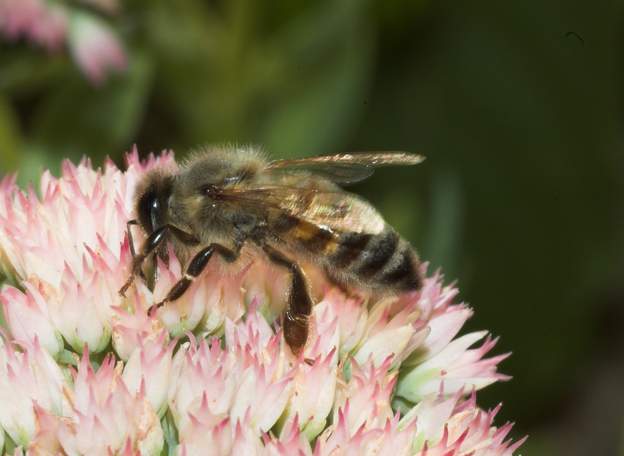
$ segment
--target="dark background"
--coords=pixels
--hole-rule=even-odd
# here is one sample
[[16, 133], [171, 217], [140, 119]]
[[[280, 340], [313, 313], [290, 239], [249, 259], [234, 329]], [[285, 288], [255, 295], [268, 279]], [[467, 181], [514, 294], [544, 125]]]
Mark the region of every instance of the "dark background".
[[496, 352], [514, 351], [500, 369], [515, 378], [482, 391], [479, 402], [486, 407], [505, 402], [498, 421], [515, 420], [514, 437], [531, 434], [521, 453], [528, 455], [624, 455], [624, 281], [624, 233], [622, 133], [622, 3], [551, 1], [436, 2], [424, 0], [275, 1], [126, 0], [117, 14], [105, 18], [121, 36], [129, 56], [129, 70], [96, 87], [85, 79], [64, 51], [49, 54], [24, 42], [0, 44], [0, 171], [20, 170], [21, 183], [35, 178], [45, 166], [58, 170], [61, 158], [88, 155], [99, 165], [106, 154], [122, 164], [122, 153], [136, 143], [142, 153], [173, 147], [180, 158], [189, 149], [209, 142], [259, 143], [276, 158], [355, 150], [397, 149], [424, 153], [429, 159], [417, 168], [382, 170], [355, 190], [367, 196], [435, 268], [441, 267], [449, 281], [457, 280], [462, 296], [476, 311], [466, 330], [486, 328], [501, 337]]

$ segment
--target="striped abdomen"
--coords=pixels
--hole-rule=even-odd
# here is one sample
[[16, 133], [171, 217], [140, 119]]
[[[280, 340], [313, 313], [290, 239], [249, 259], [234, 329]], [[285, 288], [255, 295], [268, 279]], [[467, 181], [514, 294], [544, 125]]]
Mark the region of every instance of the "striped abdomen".
[[355, 232], [337, 233], [331, 230], [305, 221], [294, 216], [282, 215], [273, 225], [274, 230], [283, 238], [292, 242], [317, 258], [339, 282], [356, 282], [373, 289], [388, 288], [399, 291], [418, 290], [423, 282], [419, 270], [419, 260], [409, 244], [398, 235], [392, 228], [387, 226], [380, 234], [359, 233]]
[[421, 287], [422, 281], [419, 269], [419, 261], [411, 246], [404, 240], [389, 226], [384, 231], [374, 235], [363, 233], [343, 233], [338, 238], [338, 249], [330, 256], [329, 261], [337, 268], [355, 277], [362, 283], [367, 284], [372, 288], [381, 288], [386, 287], [402, 291], [416, 290]]

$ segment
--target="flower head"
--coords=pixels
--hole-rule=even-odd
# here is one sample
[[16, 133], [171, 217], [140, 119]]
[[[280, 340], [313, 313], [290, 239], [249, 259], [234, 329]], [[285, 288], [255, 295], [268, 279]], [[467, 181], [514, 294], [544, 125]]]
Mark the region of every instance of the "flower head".
[[[56, 0], [0, 0], [0, 34], [11, 40], [23, 38], [50, 51], [58, 51], [67, 44], [75, 61], [81, 70], [93, 84], [100, 85], [111, 71], [123, 71], [126, 67], [126, 55], [119, 39], [111, 27], [99, 16]], [[80, 0], [96, 9], [109, 14], [117, 12], [119, 6], [117, 0]]]
[[0, 343], [0, 400], [2, 404], [0, 408], [0, 425], [13, 441], [20, 445], [26, 445], [34, 438], [38, 426], [35, 406], [61, 416], [66, 409], [66, 401], [64, 395], [66, 381], [61, 368], [41, 346], [35, 336], [32, 345], [25, 345], [19, 350], [7, 343]]
[[74, 59], [89, 79], [96, 84], [101, 84], [110, 70], [124, 71], [126, 64], [126, 55], [118, 39], [110, 27], [100, 19], [92, 15], [81, 13], [75, 13], [70, 24], [69, 37], [69, 46]]
[[0, 0], [0, 32], [12, 39], [26, 38], [50, 50], [57, 50], [63, 44], [67, 30], [68, 17], [67, 12], [60, 4], [39, 0]]
[[[0, 428], [25, 454], [159, 454], [166, 447], [180, 455], [211, 454], [327, 455], [331, 454], [480, 456], [509, 455], [521, 444], [506, 439], [512, 425], [494, 426], [496, 412], [479, 409], [475, 391], [505, 378], [496, 368], [506, 355], [488, 356], [497, 342], [482, 332], [456, 336], [472, 312], [465, 304], [456, 303], [457, 288], [444, 284], [441, 274], [430, 275], [420, 291], [382, 300], [348, 297], [332, 286], [316, 287], [323, 294], [310, 315], [310, 333], [304, 350], [296, 357], [285, 344], [281, 326], [289, 275], [244, 250], [237, 264], [211, 263], [182, 298], [151, 311], [183, 274], [183, 265], [170, 248], [168, 263], [158, 257], [153, 285], [138, 278], [123, 298], [117, 292], [129, 274], [132, 254], [125, 224], [133, 215], [133, 192], [141, 176], [156, 166], [177, 167], [169, 153], [140, 162], [136, 150], [128, 156], [128, 169], [123, 172], [110, 163], [97, 170], [86, 160], [77, 165], [66, 162], [58, 179], [44, 172], [39, 189], [20, 190], [10, 177], [0, 182], [0, 261], [12, 280], [0, 292], [8, 332], [0, 347]], [[143, 241], [146, 233], [133, 230], [135, 244]]]

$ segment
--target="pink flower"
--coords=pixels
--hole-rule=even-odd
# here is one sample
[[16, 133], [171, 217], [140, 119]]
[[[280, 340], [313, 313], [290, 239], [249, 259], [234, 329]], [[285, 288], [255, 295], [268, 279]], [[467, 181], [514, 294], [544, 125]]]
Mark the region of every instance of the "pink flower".
[[[295, 358], [283, 340], [280, 321], [288, 282], [286, 274], [245, 250], [237, 264], [211, 263], [182, 298], [150, 313], [151, 306], [162, 299], [182, 273], [182, 265], [171, 250], [168, 264], [159, 259], [153, 290], [139, 278], [122, 298], [117, 292], [129, 273], [131, 254], [125, 223], [133, 216], [133, 192], [139, 178], [151, 168], [177, 166], [170, 153], [141, 162], [135, 149], [127, 158], [128, 168], [124, 173], [110, 163], [95, 171], [86, 159], [78, 165], [64, 163], [60, 179], [44, 172], [39, 191], [19, 189], [11, 177], [0, 181], [0, 262], [16, 286], [4, 285], [0, 294], [9, 332], [0, 347], [0, 437], [6, 432], [22, 454], [159, 454], [163, 449], [183, 455], [207, 454], [328, 455], [510, 456], [521, 443], [506, 439], [512, 425], [495, 426], [495, 411], [482, 411], [476, 403], [476, 390], [506, 378], [496, 368], [506, 355], [487, 357], [495, 344], [483, 331], [456, 337], [473, 310], [455, 302], [457, 288], [444, 284], [440, 273], [428, 277], [421, 292], [371, 301], [346, 297], [319, 278], [315, 281], [320, 297], [310, 317], [310, 334], [305, 350]], [[132, 233], [137, 247], [146, 237], [136, 226]]]
[[[244, 314], [242, 282], [246, 269], [240, 271], [236, 274], [226, 273], [216, 259], [212, 265], [208, 266], [200, 279], [195, 281], [184, 295], [172, 305], [166, 305], [158, 311], [158, 315], [171, 334], [177, 337], [182, 336], [188, 331], [199, 329], [209, 335], [223, 326], [226, 318], [237, 320]], [[182, 276], [182, 267], [171, 250], [171, 259], [168, 265], [158, 258], [157, 265], [159, 280], [154, 289], [154, 299], [158, 302], [163, 299], [171, 288]]]
[[15, 347], [5, 343], [0, 338], [0, 404], [0, 426], [11, 438], [17, 445], [27, 445], [35, 435], [37, 428], [37, 422], [35, 410], [35, 405], [56, 414], [63, 414], [67, 407], [64, 395], [64, 390], [68, 385], [60, 367], [46, 351], [42, 349], [36, 336], [30, 345], [23, 345], [23, 351], [18, 351]]
[[145, 339], [138, 348], [134, 350], [124, 367], [122, 378], [131, 393], [136, 394], [142, 390], [154, 410], [161, 415], [166, 409], [167, 396], [171, 381], [172, 361], [172, 355], [175, 342], [166, 343], [168, 336], [165, 331], [161, 331], [160, 335], [156, 340]]
[[496, 365], [510, 355], [509, 354], [499, 355], [492, 358], [483, 358], [493, 347], [497, 341], [489, 338], [477, 349], [467, 349], [472, 345], [484, 337], [488, 332], [477, 332], [465, 335], [453, 341], [437, 354], [416, 366], [403, 377], [397, 387], [397, 394], [413, 402], [417, 402], [428, 395], [433, 394], [440, 390], [452, 394], [463, 389], [480, 389], [496, 381], [509, 379], [509, 377], [496, 372]]
[[151, 318], [149, 314], [149, 308], [155, 300], [145, 283], [140, 282], [135, 284], [135, 288], [128, 293], [125, 301], [119, 306], [113, 307], [112, 324], [112, 345], [118, 356], [126, 362], [134, 352], [145, 344], [160, 338], [164, 328], [163, 322], [158, 319]]
[[0, 301], [2, 301], [6, 322], [15, 340], [26, 342], [37, 338], [41, 344], [52, 356], [56, 357], [63, 348], [63, 339], [50, 318], [48, 305], [43, 298], [42, 291], [29, 282], [25, 282], [26, 292], [22, 292], [16, 288], [9, 286], [5, 287], [0, 293]]
[[42, 0], [0, 0], [0, 33], [4, 34], [11, 39], [26, 38], [52, 51], [60, 48], [66, 37], [68, 20], [66, 10], [58, 4]]
[[[115, 33], [104, 20], [93, 14], [79, 10], [73, 6], [53, 0], [0, 0], [0, 33], [11, 40], [25, 39], [50, 51], [59, 51], [67, 43], [73, 57], [80, 68], [93, 84], [101, 85], [111, 71], [124, 71], [127, 65], [127, 58], [123, 47]], [[117, 0], [81, 0], [97, 9], [110, 14], [116, 12], [119, 6]]]
[[419, 434], [414, 442], [414, 448], [420, 450], [417, 454], [421, 456], [458, 456], [466, 454], [473, 454], [477, 456], [511, 456], [516, 449], [523, 443], [526, 438], [514, 443], [505, 439], [512, 427], [510, 422], [499, 428], [493, 427], [493, 421], [501, 405], [490, 411], [483, 411], [476, 406], [476, 396], [473, 392], [469, 399], [462, 399], [461, 393], [448, 399], [431, 397], [415, 408], [417, 412], [402, 418], [404, 423], [413, 421], [416, 425]]
[[112, 29], [107, 26], [103, 21], [92, 15], [84, 13], [75, 13], [71, 19], [69, 34], [69, 45], [72, 56], [86, 76], [96, 85], [103, 83], [107, 74], [110, 70], [121, 71], [126, 68], [127, 61], [126, 56], [121, 44]]
[[123, 450], [137, 450], [142, 454], [158, 454], [164, 445], [162, 431], [157, 415], [146, 398], [143, 390], [133, 394], [128, 390], [112, 357], [106, 358], [96, 373], [89, 364], [88, 351], [85, 351], [78, 369], [73, 374], [74, 388], [66, 393], [71, 406], [69, 418], [59, 420], [58, 440], [66, 454], [114, 454]]

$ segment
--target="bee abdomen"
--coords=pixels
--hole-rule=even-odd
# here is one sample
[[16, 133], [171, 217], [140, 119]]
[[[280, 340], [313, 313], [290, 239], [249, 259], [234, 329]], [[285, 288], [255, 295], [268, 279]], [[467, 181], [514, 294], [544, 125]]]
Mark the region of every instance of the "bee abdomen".
[[404, 291], [421, 289], [422, 281], [421, 273], [419, 269], [419, 260], [409, 244], [405, 241], [401, 240], [399, 246], [391, 259], [380, 272], [376, 277], [376, 281], [382, 285], [386, 285]]
[[397, 251], [399, 244], [399, 235], [393, 230], [389, 229], [381, 233], [372, 237], [362, 251], [359, 262], [354, 265], [355, 271], [360, 277], [368, 279], [372, 278], [382, 271], [385, 266], [389, 264]]
[[368, 244], [376, 236], [366, 233], [349, 232], [341, 235], [338, 240], [338, 247], [336, 252], [331, 258], [331, 263], [337, 267], [342, 269], [349, 268], [352, 264], [356, 263], [358, 259], [366, 249]]
[[346, 273], [356, 276], [359, 281], [374, 288], [389, 288], [403, 291], [420, 289], [422, 281], [418, 267], [418, 259], [408, 243], [402, 239], [394, 230], [388, 228], [381, 233], [374, 235], [362, 233], [344, 233], [339, 240], [339, 246], [335, 254], [331, 258], [334, 265], [339, 268], [343, 268]]
[[334, 251], [337, 247], [336, 238], [332, 231], [287, 214], [283, 214], [275, 220], [272, 225], [273, 230], [280, 235], [284, 235], [293, 239], [308, 252], [315, 255], [325, 255]]

